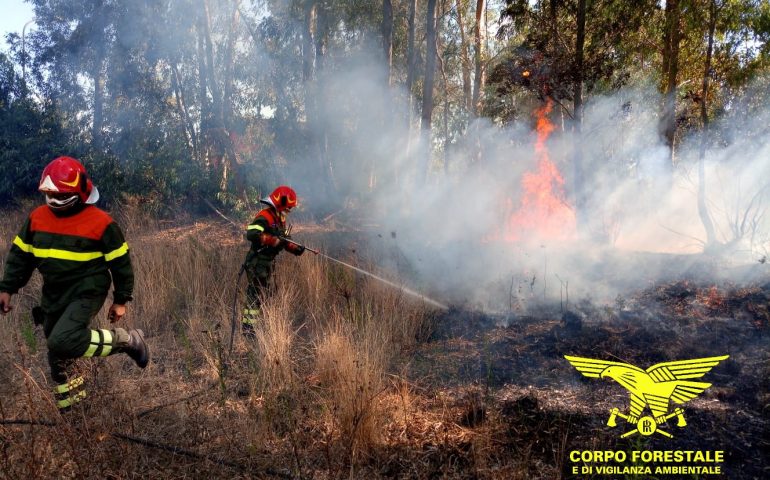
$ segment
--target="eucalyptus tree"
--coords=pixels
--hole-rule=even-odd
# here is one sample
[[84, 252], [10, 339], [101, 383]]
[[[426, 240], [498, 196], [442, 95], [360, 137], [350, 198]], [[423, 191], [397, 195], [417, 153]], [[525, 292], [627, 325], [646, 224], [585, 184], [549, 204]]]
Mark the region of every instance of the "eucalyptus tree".
[[37, 103], [30, 97], [22, 78], [18, 76], [11, 61], [5, 54], [0, 52], [0, 168], [3, 172], [4, 181], [0, 185], [0, 206], [6, 206], [17, 202], [36, 192], [41, 169], [50, 161], [52, 153], [64, 153], [68, 151], [71, 139], [57, 110], [51, 102]]

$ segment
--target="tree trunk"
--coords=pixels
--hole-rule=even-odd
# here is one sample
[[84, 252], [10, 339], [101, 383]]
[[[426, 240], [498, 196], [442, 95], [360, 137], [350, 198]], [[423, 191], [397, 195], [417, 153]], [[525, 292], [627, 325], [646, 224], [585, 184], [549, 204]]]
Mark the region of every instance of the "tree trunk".
[[406, 86], [407, 92], [411, 94], [411, 90], [413, 86], [416, 73], [415, 60], [415, 28], [416, 8], [417, 0], [409, 0], [409, 5], [407, 41], [407, 69]]
[[185, 127], [185, 131], [192, 153], [193, 157], [196, 162], [200, 162], [199, 147], [198, 140], [194, 125], [191, 119], [187, 105], [177, 65], [175, 61], [171, 61], [170, 64], [172, 74], [171, 76], [172, 86], [176, 99], [180, 116]]
[[393, 35], [393, 9], [391, 0], [383, 0], [382, 11], [383, 17], [381, 26], [383, 49], [385, 64], [387, 68], [387, 74], [386, 78], [389, 86], [391, 77], [392, 59]]
[[326, 34], [327, 26], [327, 13], [323, 5], [316, 7], [315, 21], [316, 19], [314, 40], [315, 44], [315, 71], [318, 72], [323, 71], [325, 59], [327, 38]]
[[706, 56], [702, 81], [702, 89], [700, 107], [700, 111], [702, 123], [702, 135], [700, 145], [698, 168], [698, 176], [699, 182], [697, 200], [699, 216], [703, 224], [706, 235], [706, 241], [705, 250], [712, 248], [717, 242], [714, 226], [709, 213], [706, 201], [706, 186], [705, 157], [709, 139], [709, 119], [707, 107], [707, 101], [709, 90], [709, 80], [711, 72], [711, 66], [713, 51], [714, 37], [717, 18], [717, 11], [716, 0], [710, 0], [709, 5], [708, 36], [708, 40]]
[[303, 81], [307, 84], [313, 77], [313, 71], [315, 54], [313, 33], [313, 29], [315, 22], [317, 4], [315, 0], [306, 0], [304, 6], [304, 14], [302, 50], [303, 56]]
[[204, 7], [203, 26], [203, 33], [205, 42], [207, 70], [209, 77], [209, 89], [212, 95], [214, 120], [217, 128], [223, 128], [223, 113], [222, 96], [216, 80], [213, 47], [211, 32], [211, 26], [209, 0], [203, 0]]
[[665, 10], [665, 21], [663, 55], [663, 67], [662, 78], [664, 82], [663, 92], [664, 96], [660, 129], [669, 152], [669, 160], [666, 166], [668, 170], [669, 182], [673, 172], [674, 144], [676, 129], [676, 95], [679, 47], [681, 38], [680, 25], [680, 9], [679, 0], [667, 0]]
[[208, 71], [206, 59], [204, 33], [205, 29], [204, 24], [204, 10], [201, 5], [198, 22], [197, 33], [198, 83], [198, 92], [200, 99], [200, 151], [205, 168], [219, 168], [215, 163], [216, 159], [212, 159], [211, 155], [209, 131], [212, 123], [212, 114], [208, 94]]
[[[444, 141], [443, 148], [443, 163], [444, 171], [447, 175], [449, 171], [449, 98], [449, 84], [445, 64], [441, 55], [438, 55], [439, 50], [437, 45], [437, 57], [439, 69], [441, 74], [443, 91], [442, 126], [442, 133]], [[440, 49], [443, 53], [444, 48]]]
[[[557, 18], [558, 4], [559, 0], [549, 0], [549, 26], [551, 46], [555, 46], [558, 40], [557, 33]], [[580, 8], [578, 5], [578, 9]]]
[[96, 39], [94, 63], [92, 67], [92, 78], [94, 86], [93, 99], [92, 140], [93, 147], [97, 150], [102, 150], [103, 109], [104, 99], [104, 67], [106, 52], [106, 36], [105, 31], [107, 26], [105, 22], [104, 2], [99, 0], [94, 6], [96, 25], [92, 25], [96, 33]]
[[[337, 193], [337, 187], [333, 163], [329, 157], [328, 152], [328, 133], [326, 124], [320, 116], [320, 110], [316, 110], [318, 115], [316, 122], [319, 128], [319, 140], [318, 144], [319, 162], [323, 175], [327, 192], [332, 193]], [[324, 69], [327, 40], [327, 30], [328, 12], [321, 6], [317, 11], [316, 19], [315, 54], [316, 72], [320, 72]], [[325, 91], [324, 84], [324, 78], [320, 75], [316, 75], [317, 89], [318, 95], [316, 99], [317, 102], [322, 99]]]
[[324, 66], [326, 46], [326, 13], [322, 4], [317, 0], [306, 0], [304, 4], [303, 47], [303, 78], [305, 85], [305, 106], [308, 141], [311, 154], [315, 161], [315, 167], [313, 173], [319, 181], [315, 183], [316, 188], [314, 201], [320, 212], [328, 209], [331, 205], [323, 205], [332, 197], [331, 193], [335, 190], [333, 166], [328, 156], [328, 147], [327, 130], [321, 117], [322, 99], [324, 90], [321, 72]]
[[576, 27], [575, 60], [574, 68], [575, 72], [573, 87], [573, 107], [574, 145], [573, 153], [574, 191], [576, 219], [579, 230], [584, 228], [586, 219], [585, 206], [584, 175], [582, 161], [582, 137], [583, 103], [584, 63], [585, 32], [586, 20], [586, 0], [578, 0], [577, 6]]
[[233, 107], [232, 103], [233, 89], [233, 61], [235, 45], [237, 42], [240, 23], [240, 15], [239, 8], [240, 0], [236, 0], [232, 13], [227, 38], [224, 55], [223, 76], [223, 124], [229, 132], [233, 127]]
[[[486, 25], [481, 22], [486, 20], [484, 0], [477, 0], [476, 4], [474, 34], [474, 57], [475, 66], [473, 87], [471, 116], [476, 117], [480, 116], [482, 107], [481, 100], [481, 93], [485, 83], [485, 72], [483, 60], [483, 48], [484, 34], [486, 30]], [[481, 139], [480, 124], [477, 122], [472, 123], [472, 147], [471, 156], [472, 162], [477, 163], [482, 160], [483, 151], [483, 147]]]
[[482, 46], [486, 29], [486, 24], [482, 25], [482, 21], [485, 21], [485, 11], [484, 0], [477, 0], [475, 13], [476, 21], [474, 29], [474, 43], [475, 69], [473, 95], [472, 102], [473, 100], [474, 115], [477, 116], [481, 114], [481, 92], [485, 83], [485, 71], [483, 61], [483, 50]]
[[239, 198], [246, 198], [245, 173], [242, 169], [242, 163], [238, 163], [237, 153], [233, 145], [234, 125], [233, 98], [233, 67], [235, 46], [238, 40], [240, 23], [240, 12], [239, 8], [240, 0], [235, 0], [231, 16], [225, 47], [222, 70], [223, 74], [222, 121], [223, 133], [224, 149], [226, 162], [233, 174], [235, 193]]
[[224, 119], [222, 95], [216, 80], [214, 57], [214, 48], [212, 39], [209, 0], [203, 0], [203, 9], [201, 21], [201, 32], [205, 49], [205, 68], [208, 78], [208, 87], [212, 97], [212, 107], [208, 124], [204, 136], [211, 161], [218, 170], [219, 182], [219, 188], [222, 192], [228, 190], [229, 177], [231, 176], [231, 167], [228, 163], [227, 152], [230, 148], [229, 137], [224, 130]]
[[93, 147], [99, 151], [102, 147], [103, 108], [104, 78], [103, 74], [104, 54], [103, 43], [96, 47], [97, 53], [93, 68], [93, 80], [94, 84], [93, 105], [93, 118], [92, 133]]
[[[405, 158], [411, 159], [413, 137], [412, 132], [412, 116], [414, 112], [414, 97], [412, 91], [416, 74], [415, 35], [416, 0], [409, 0], [409, 7], [407, 31], [407, 69], [406, 84], [407, 104], [406, 115], [407, 138], [405, 152]], [[400, 174], [398, 164], [400, 162], [395, 162], [393, 174], [394, 185], [400, 185]]]
[[473, 110], [473, 104], [471, 78], [471, 66], [468, 42], [465, 34], [464, 19], [464, 9], [462, 4], [462, 0], [456, 0], [457, 19], [459, 28], [461, 45], [460, 46], [462, 73], [463, 89], [463, 97], [466, 114], [470, 115]]
[[423, 151], [422, 160], [418, 174], [418, 179], [423, 185], [426, 181], [432, 152], [431, 143], [432, 113], [434, 105], [433, 98], [433, 92], [436, 63], [436, 20], [435, 16], [436, 4], [436, 0], [428, 0], [427, 8], [426, 31], [426, 62], [423, 86], [423, 91], [421, 121], [421, 134]]

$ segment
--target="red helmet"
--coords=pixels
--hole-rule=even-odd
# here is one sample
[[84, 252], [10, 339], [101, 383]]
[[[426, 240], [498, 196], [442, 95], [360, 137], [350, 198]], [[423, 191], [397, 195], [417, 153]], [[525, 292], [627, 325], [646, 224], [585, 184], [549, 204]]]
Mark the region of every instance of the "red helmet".
[[[71, 157], [61, 156], [50, 162], [43, 171], [41, 177], [39, 185], [39, 191], [48, 194], [64, 194], [71, 193], [73, 198], [76, 194], [82, 202], [90, 204], [96, 203], [99, 197], [99, 192], [88, 177], [84, 166], [77, 160]], [[61, 195], [56, 195], [56, 197], [61, 197]]]
[[297, 206], [298, 202], [296, 192], [291, 187], [285, 186], [279, 186], [267, 197], [261, 201], [273, 206], [277, 212], [281, 213], [288, 211]]

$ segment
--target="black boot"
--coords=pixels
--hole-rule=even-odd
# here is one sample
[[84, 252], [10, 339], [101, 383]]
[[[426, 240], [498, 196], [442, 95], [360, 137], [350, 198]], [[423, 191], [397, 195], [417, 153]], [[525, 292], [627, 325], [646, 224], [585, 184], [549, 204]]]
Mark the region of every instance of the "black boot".
[[243, 336], [249, 339], [253, 339], [256, 338], [256, 333], [253, 325], [252, 324], [242, 323], [241, 328], [241, 329]]
[[144, 340], [143, 331], [139, 329], [132, 329], [128, 331], [130, 338], [127, 344], [123, 349], [123, 352], [127, 354], [132, 360], [134, 360], [137, 366], [143, 369], [147, 366], [150, 358], [149, 348]]

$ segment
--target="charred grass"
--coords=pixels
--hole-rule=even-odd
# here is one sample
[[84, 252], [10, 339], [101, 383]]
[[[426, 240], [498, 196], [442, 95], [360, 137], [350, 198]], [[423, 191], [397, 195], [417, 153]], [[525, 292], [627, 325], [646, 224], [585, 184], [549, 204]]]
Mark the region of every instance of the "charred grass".
[[[70, 413], [60, 417], [51, 399], [44, 337], [28, 316], [42, 283], [37, 275], [14, 300], [15, 310], [2, 319], [4, 332], [0, 342], [0, 478], [565, 478], [568, 452], [575, 449], [724, 449], [729, 478], [766, 478], [767, 461], [752, 453], [767, 447], [768, 384], [767, 315], [770, 286], [719, 286], [674, 282], [643, 290], [612, 305], [576, 304], [570, 312], [544, 308], [536, 313], [487, 314], [460, 309], [437, 313], [403, 295], [308, 254], [299, 258], [281, 255], [276, 274], [276, 293], [265, 300], [263, 320], [252, 339], [231, 335], [234, 299], [241, 299], [245, 280], [236, 276], [247, 246], [228, 224], [212, 220], [163, 225], [129, 213], [122, 218], [132, 250], [138, 288], [124, 324], [145, 329], [154, 360], [144, 372], [121, 356], [79, 364], [88, 381], [89, 398]], [[656, 362], [729, 353], [731, 358], [708, 377], [715, 385], [687, 407], [689, 428], [673, 440], [624, 438], [604, 424], [610, 408], [627, 404], [626, 392], [612, 384], [580, 377], [562, 357], [567, 354], [626, 361], [644, 368]], [[0, 249], [5, 253], [23, 217], [8, 216], [0, 227]], [[295, 232], [310, 243], [324, 247], [336, 233], [317, 230]], [[349, 261], [367, 267], [361, 253], [345, 257]], [[108, 329], [104, 311], [94, 322]]]
[[[581, 301], [570, 311], [542, 308], [537, 315], [503, 314], [492, 315], [451, 310], [441, 315], [430, 339], [415, 350], [412, 363], [413, 374], [450, 395], [449, 405], [455, 406], [455, 424], [473, 426], [475, 432], [486, 431], [485, 440], [496, 447], [484, 458], [509, 459], [496, 465], [520, 465], [512, 478], [569, 478], [566, 457], [571, 450], [724, 450], [724, 479], [765, 478], [770, 471], [770, 464], [765, 456], [752, 453], [766, 450], [770, 444], [767, 415], [770, 410], [770, 357], [766, 307], [770, 302], [770, 283], [748, 286], [701, 284], [680, 280], [639, 291], [615, 305], [598, 305]], [[623, 440], [619, 435], [633, 429], [624, 423], [613, 429], [606, 426], [611, 408], [628, 409], [628, 392], [615, 383], [582, 377], [563, 358], [564, 354], [629, 363], [645, 369], [659, 362], [723, 355], [731, 355], [703, 379], [713, 385], [685, 406], [688, 428], [680, 430], [673, 421], [664, 428], [675, 438], [631, 436]]]

